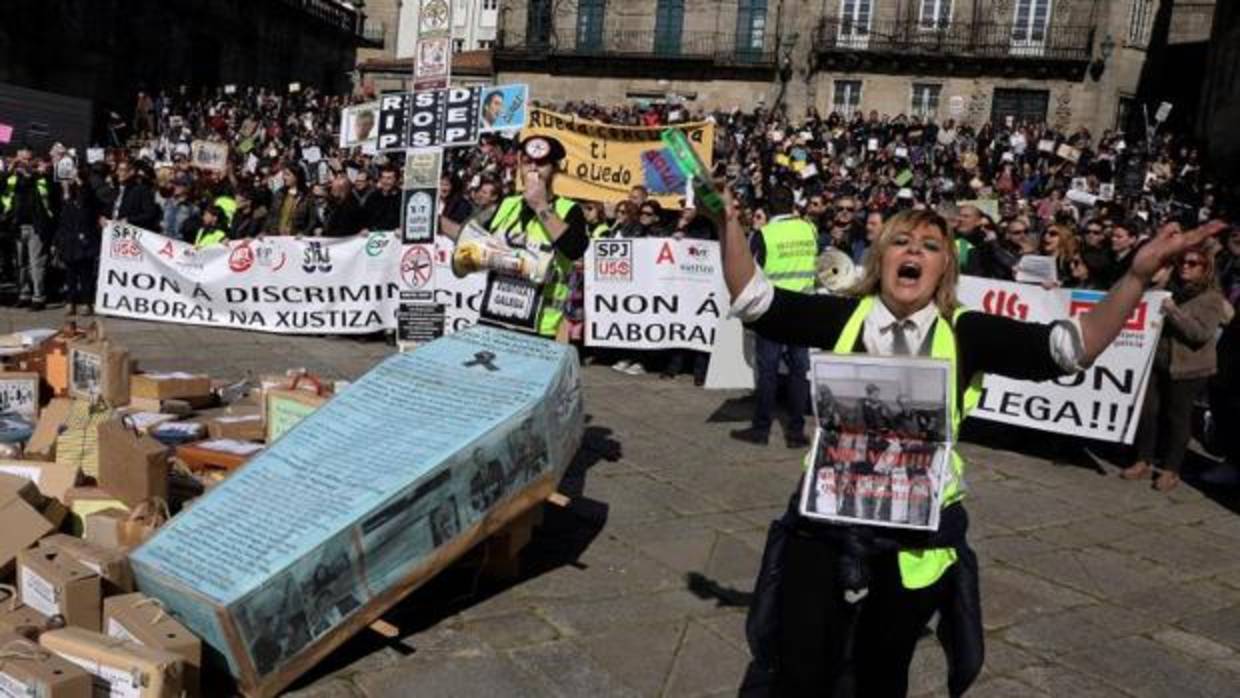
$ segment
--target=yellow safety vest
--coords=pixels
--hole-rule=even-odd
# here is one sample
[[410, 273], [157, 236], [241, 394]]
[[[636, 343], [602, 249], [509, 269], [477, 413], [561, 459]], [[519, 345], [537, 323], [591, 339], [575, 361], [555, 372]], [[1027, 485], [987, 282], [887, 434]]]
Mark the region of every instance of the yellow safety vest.
[[[556, 250], [551, 265], [549, 278], [544, 281], [542, 293], [542, 304], [536, 326], [539, 335], [554, 338], [564, 318], [564, 307], [569, 295], [569, 288], [566, 283], [573, 266], [572, 261]], [[510, 233], [520, 225], [520, 213], [523, 202], [522, 195], [515, 195], [504, 199], [491, 222], [490, 229], [492, 233]], [[535, 215], [525, 224], [526, 246], [530, 250], [553, 251], [552, 238]], [[553, 206], [557, 216], [566, 221], [569, 212], [578, 205], [568, 198], [556, 197]]]
[[226, 215], [226, 220], [221, 222], [227, 227], [230, 226], [236, 211], [237, 205], [235, 198], [228, 195], [220, 195], [214, 199], [213, 204], [223, 210]]
[[812, 224], [802, 219], [789, 217], [769, 223], [760, 230], [765, 248], [764, 274], [775, 287], [796, 292], [806, 292], [812, 288], [816, 278], [817, 232]]
[[194, 243], [194, 249], [200, 249], [220, 244], [227, 239], [226, 233], [219, 229], [206, 230], [201, 228], [196, 235]]
[[[936, 321], [931, 348], [931, 357], [949, 361], [952, 368], [949, 372], [948, 392], [953, 440], [958, 437], [960, 425], [964, 419], [981, 400], [982, 373], [975, 374], [967, 387], [959, 405], [956, 399], [957, 355], [954, 326], [966, 309], [958, 308], [950, 322], [940, 315]], [[950, 547], [898, 552], [898, 559], [903, 585], [910, 589], [925, 588], [935, 583], [956, 559], [956, 551]], [[865, 319], [873, 309], [876, 301], [874, 295], [862, 298], [843, 329], [832, 351], [838, 354], [851, 354], [860, 336]], [[954, 448], [951, 455], [950, 479], [945, 489], [942, 504], [943, 508], [964, 498], [964, 472], [965, 462]]]
[[[0, 198], [0, 213], [7, 212], [12, 204], [12, 200], [15, 193], [17, 182], [17, 174], [11, 174], [6, 181], [5, 193]], [[36, 189], [44, 208], [44, 213], [50, 213], [49, 191], [46, 180], [40, 176], [35, 182]]]

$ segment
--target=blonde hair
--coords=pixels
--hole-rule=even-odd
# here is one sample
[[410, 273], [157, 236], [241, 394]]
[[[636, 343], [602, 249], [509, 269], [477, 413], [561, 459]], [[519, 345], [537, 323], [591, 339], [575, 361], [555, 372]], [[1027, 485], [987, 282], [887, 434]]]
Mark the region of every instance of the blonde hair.
[[1068, 226], [1056, 224], [1049, 227], [1047, 231], [1053, 231], [1057, 233], [1058, 240], [1053, 257], [1059, 262], [1070, 260], [1080, 252], [1080, 241], [1075, 232]]
[[953, 233], [944, 218], [934, 211], [922, 210], [907, 210], [897, 214], [886, 221], [878, 238], [865, 254], [862, 278], [845, 293], [857, 297], [880, 294], [881, 288], [881, 271], [882, 257], [896, 236], [910, 233], [916, 229], [927, 225], [937, 228], [943, 236], [945, 244], [944, 252], [947, 258], [944, 270], [934, 294], [933, 299], [940, 314], [950, 322], [958, 305], [956, 290], [959, 278], [958, 255]]

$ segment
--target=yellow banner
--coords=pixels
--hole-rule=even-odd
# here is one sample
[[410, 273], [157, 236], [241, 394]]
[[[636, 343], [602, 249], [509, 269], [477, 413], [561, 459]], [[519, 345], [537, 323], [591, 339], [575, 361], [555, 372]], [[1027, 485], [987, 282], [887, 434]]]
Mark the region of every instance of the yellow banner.
[[[587, 120], [534, 107], [530, 111], [526, 127], [521, 130], [521, 139], [534, 135], [553, 136], [564, 145], [567, 154], [563, 164], [563, 170], [555, 178], [554, 193], [579, 201], [587, 200], [613, 202], [625, 200], [632, 186], [647, 185], [642, 155], [648, 151], [657, 151], [663, 147], [659, 134], [665, 127], [639, 127], [619, 126]], [[714, 126], [713, 122], [695, 122], [676, 125], [685, 135], [707, 167], [712, 165]], [[684, 192], [659, 194], [652, 191], [651, 197], [667, 208], [679, 208]]]

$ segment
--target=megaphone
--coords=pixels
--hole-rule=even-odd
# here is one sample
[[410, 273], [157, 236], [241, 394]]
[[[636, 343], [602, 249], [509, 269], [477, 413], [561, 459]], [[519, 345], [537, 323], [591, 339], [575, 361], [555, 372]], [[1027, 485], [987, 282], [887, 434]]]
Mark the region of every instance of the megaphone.
[[451, 269], [458, 279], [480, 271], [492, 271], [505, 275], [524, 279], [541, 285], [548, 276], [553, 255], [508, 246], [502, 241], [490, 235], [471, 222], [461, 231], [451, 259]]
[[840, 292], [845, 290], [855, 283], [858, 270], [851, 258], [845, 253], [837, 248], [832, 247], [827, 249], [817, 257], [817, 278], [820, 287], [830, 292]]

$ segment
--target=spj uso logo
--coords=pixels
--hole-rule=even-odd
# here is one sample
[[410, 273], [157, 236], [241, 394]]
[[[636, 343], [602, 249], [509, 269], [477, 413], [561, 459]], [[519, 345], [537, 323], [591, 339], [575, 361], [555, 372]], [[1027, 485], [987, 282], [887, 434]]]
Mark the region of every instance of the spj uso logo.
[[594, 249], [595, 255], [595, 280], [600, 281], [631, 281], [633, 272], [632, 251], [632, 242], [628, 240], [602, 240], [595, 243]]
[[110, 246], [110, 254], [113, 259], [130, 260], [137, 260], [142, 258], [142, 249], [139, 242], [140, 230], [126, 226], [114, 224], [111, 231]]

